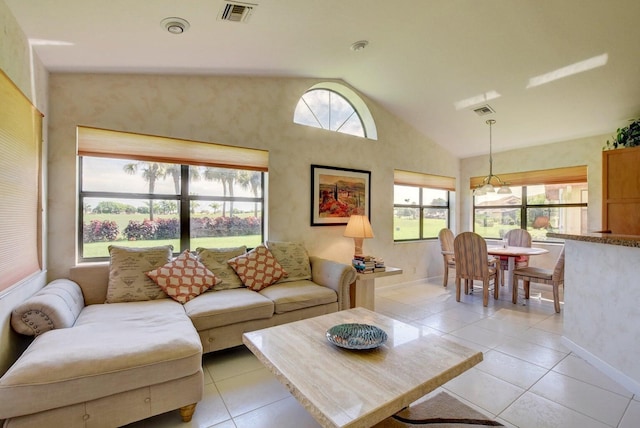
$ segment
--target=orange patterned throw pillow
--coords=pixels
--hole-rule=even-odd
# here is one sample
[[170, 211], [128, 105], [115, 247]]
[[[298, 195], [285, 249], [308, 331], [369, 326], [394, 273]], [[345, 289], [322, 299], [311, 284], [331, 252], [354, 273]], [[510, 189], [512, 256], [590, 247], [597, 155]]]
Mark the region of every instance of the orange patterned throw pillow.
[[185, 303], [199, 295], [215, 285], [217, 283], [217, 279], [213, 273], [197, 260], [196, 256], [186, 250], [172, 261], [156, 269], [146, 273], [150, 278], [160, 286], [169, 297], [181, 303]]
[[281, 266], [270, 251], [264, 245], [260, 245], [246, 254], [230, 259], [228, 262], [242, 280], [243, 284], [252, 290], [259, 291], [273, 284], [286, 274], [285, 270]]

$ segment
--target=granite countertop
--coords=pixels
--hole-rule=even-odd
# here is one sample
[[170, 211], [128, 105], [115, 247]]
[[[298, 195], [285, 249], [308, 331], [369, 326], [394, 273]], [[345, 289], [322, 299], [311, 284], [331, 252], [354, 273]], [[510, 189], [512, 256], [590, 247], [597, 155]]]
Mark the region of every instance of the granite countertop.
[[548, 233], [547, 236], [562, 239], [605, 244], [640, 248], [640, 236], [636, 235], [625, 235], [606, 233], [600, 233], [592, 232], [594, 233], [574, 234], [552, 233]]

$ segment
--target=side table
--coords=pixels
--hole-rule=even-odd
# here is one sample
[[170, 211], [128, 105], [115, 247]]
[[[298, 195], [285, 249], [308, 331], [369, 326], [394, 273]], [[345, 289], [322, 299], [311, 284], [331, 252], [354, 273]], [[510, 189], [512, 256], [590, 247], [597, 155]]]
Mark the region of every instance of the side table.
[[385, 271], [381, 272], [363, 273], [358, 273], [355, 282], [351, 284], [350, 291], [350, 307], [364, 307], [373, 311], [375, 310], [375, 279], [388, 276], [402, 274], [403, 272], [401, 268], [389, 267], [387, 266]]

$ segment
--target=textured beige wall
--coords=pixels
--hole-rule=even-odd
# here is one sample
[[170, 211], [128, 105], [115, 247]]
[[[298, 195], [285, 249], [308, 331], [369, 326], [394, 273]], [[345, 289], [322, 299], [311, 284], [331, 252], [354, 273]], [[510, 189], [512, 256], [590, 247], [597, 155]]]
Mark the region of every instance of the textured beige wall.
[[[0, 0], [0, 68], [45, 116], [43, 124], [44, 154], [46, 159], [46, 147], [47, 135], [46, 131], [47, 115], [47, 81], [48, 75], [37, 58], [31, 56], [28, 41], [4, 1]], [[0, 292], [0, 374], [5, 372], [17, 357], [27, 343], [26, 338], [13, 332], [10, 326], [10, 313], [13, 308], [42, 287], [45, 282], [45, 273], [27, 279], [20, 283]], [[43, 221], [46, 225], [46, 214], [43, 212]], [[46, 173], [46, 165], [44, 171]]]
[[[602, 147], [610, 136], [604, 135], [514, 150], [493, 154], [493, 170], [495, 174], [548, 169], [582, 165], [587, 165], [589, 199], [588, 204], [588, 230], [600, 230], [602, 220], [602, 188], [601, 184], [602, 170]], [[467, 185], [461, 188], [458, 196], [460, 200], [460, 231], [472, 230], [472, 207], [473, 203], [469, 183], [470, 177], [487, 175], [489, 166], [488, 156], [479, 156], [460, 160], [461, 166], [459, 183]]]
[[407, 275], [391, 277], [395, 283], [428, 276], [430, 267], [441, 269], [439, 258], [426, 256], [437, 248], [437, 242], [393, 244], [393, 172], [395, 168], [451, 176], [457, 175], [458, 159], [361, 94], [377, 123], [378, 141], [360, 138], [294, 124], [292, 120], [296, 103], [304, 91], [321, 80], [311, 79], [101, 74], [52, 74], [50, 80], [50, 147], [49, 158], [50, 278], [65, 276], [75, 262], [77, 201], [75, 189], [77, 180], [75, 129], [80, 125], [265, 149], [269, 150], [268, 237], [274, 240], [302, 240], [311, 254], [350, 263], [354, 240], [342, 236], [344, 226], [310, 227], [310, 164], [316, 164], [371, 171], [372, 207], [371, 221], [376, 238], [364, 241], [365, 252], [385, 258], [386, 264], [403, 267]]

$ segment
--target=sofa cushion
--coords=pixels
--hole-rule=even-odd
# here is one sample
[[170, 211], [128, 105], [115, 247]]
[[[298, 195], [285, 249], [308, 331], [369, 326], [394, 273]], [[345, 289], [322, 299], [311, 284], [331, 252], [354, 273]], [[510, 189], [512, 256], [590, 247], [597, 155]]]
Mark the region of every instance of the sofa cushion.
[[16, 332], [27, 335], [36, 336], [52, 329], [72, 327], [84, 306], [83, 294], [80, 288], [75, 282], [65, 279], [58, 279], [48, 284], [35, 294], [12, 310], [11, 325]]
[[270, 318], [274, 312], [274, 303], [267, 298], [246, 288], [239, 288], [205, 293], [186, 303], [184, 309], [198, 331], [251, 320]]
[[244, 255], [238, 256], [228, 261], [229, 265], [233, 268], [241, 279], [244, 285], [254, 291], [258, 291], [274, 283], [287, 273], [278, 262], [268, 248], [264, 245], [260, 245], [255, 248]]
[[287, 273], [277, 283], [311, 279], [311, 268], [308, 254], [303, 243], [299, 242], [290, 242], [268, 241], [267, 246], [276, 259]]
[[186, 250], [173, 260], [163, 266], [146, 273], [169, 297], [181, 303], [185, 303], [204, 292], [216, 284], [217, 279], [213, 273], [197, 260], [196, 256]]
[[201, 368], [202, 346], [198, 334], [180, 304], [170, 299], [152, 301], [91, 305], [84, 308], [73, 328], [52, 330], [37, 337], [0, 380], [0, 419], [29, 414], [95, 399], [146, 386], [186, 377], [198, 372]]
[[327, 287], [320, 286], [308, 280], [302, 280], [291, 282], [275, 284], [258, 292], [275, 303], [274, 311], [279, 314], [305, 308], [337, 302], [337, 293], [333, 290]]
[[199, 261], [203, 263], [220, 281], [214, 285], [213, 290], [219, 290], [244, 287], [242, 281], [233, 268], [228, 264], [228, 260], [246, 253], [246, 246], [226, 248], [205, 248], [199, 247], [196, 249]]
[[162, 266], [171, 260], [173, 247], [171, 245], [146, 248], [136, 248], [109, 246], [110, 260], [109, 279], [106, 302], [111, 303], [152, 300], [168, 297], [161, 288], [146, 275], [147, 272]]

